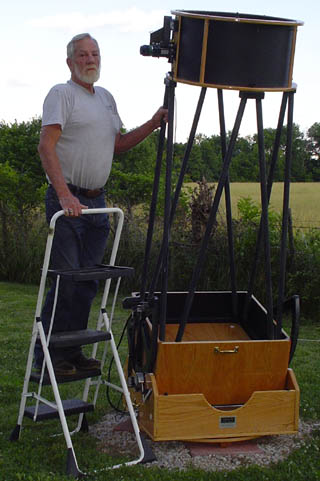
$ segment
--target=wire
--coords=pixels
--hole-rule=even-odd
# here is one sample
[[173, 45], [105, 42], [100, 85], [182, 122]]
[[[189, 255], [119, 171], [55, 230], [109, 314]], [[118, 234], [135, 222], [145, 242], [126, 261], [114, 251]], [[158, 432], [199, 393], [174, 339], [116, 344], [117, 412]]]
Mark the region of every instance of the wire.
[[174, 144], [176, 143], [176, 139], [177, 123], [177, 99], [175, 95], [174, 100], [174, 141], [173, 139]]

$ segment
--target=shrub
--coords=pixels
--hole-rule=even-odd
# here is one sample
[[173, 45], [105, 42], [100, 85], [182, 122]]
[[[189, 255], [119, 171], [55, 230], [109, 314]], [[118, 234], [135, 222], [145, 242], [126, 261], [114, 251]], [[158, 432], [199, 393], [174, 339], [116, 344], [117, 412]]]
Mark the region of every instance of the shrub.
[[303, 318], [319, 321], [320, 303], [320, 294], [319, 290], [320, 276], [320, 231], [312, 229], [304, 233], [298, 230], [295, 235], [295, 253], [288, 272], [288, 292], [299, 294], [301, 301], [301, 310]]
[[25, 215], [21, 216], [12, 214], [7, 216], [6, 231], [3, 236], [3, 229], [0, 235], [0, 280], [27, 283], [38, 283], [40, 279], [41, 270], [45, 248], [47, 232], [47, 225], [44, 219], [43, 213], [39, 209], [35, 210], [31, 210]]

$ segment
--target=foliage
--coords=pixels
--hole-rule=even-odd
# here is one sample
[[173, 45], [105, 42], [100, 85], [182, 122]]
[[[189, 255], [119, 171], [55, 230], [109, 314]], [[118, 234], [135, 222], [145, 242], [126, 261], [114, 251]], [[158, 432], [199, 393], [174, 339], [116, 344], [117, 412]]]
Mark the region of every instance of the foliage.
[[288, 274], [288, 288], [292, 293], [293, 289], [301, 297], [302, 314], [304, 318], [311, 318], [319, 322], [319, 317], [320, 295], [319, 290], [320, 268], [320, 232], [315, 229], [311, 229], [306, 232], [298, 231], [295, 235], [295, 254], [291, 261], [291, 265]]
[[[239, 199], [237, 206], [238, 205], [239, 219], [245, 227], [249, 227], [253, 225], [256, 227], [258, 227], [260, 223], [261, 213], [261, 207], [258, 203], [253, 201], [250, 197], [243, 197]], [[273, 209], [270, 205], [268, 208], [268, 222], [270, 231], [272, 232], [280, 229], [281, 225], [281, 215], [273, 210]]]
[[201, 181], [197, 182], [197, 186], [192, 192], [190, 205], [191, 209], [191, 221], [192, 237], [194, 242], [200, 242], [206, 229], [207, 224], [213, 200], [214, 190], [214, 186], [209, 186], [204, 177]]
[[308, 155], [307, 166], [307, 170], [309, 179], [316, 181], [320, 181], [320, 123], [316, 122], [308, 129], [307, 136], [307, 149]]
[[24, 280], [35, 280], [22, 274], [28, 273], [28, 266], [34, 262], [34, 253], [37, 259], [37, 241], [39, 237], [34, 231], [34, 219], [37, 209], [43, 202], [45, 186], [45, 178], [37, 151], [41, 124], [40, 119], [34, 119], [29, 122], [15, 123], [8, 125], [4, 123], [0, 123], [0, 279], [15, 279], [20, 269]]
[[9, 125], [2, 122], [0, 126], [0, 199], [2, 203], [6, 203], [9, 209], [13, 210], [21, 214], [30, 208], [37, 206], [41, 200], [43, 195], [43, 185], [45, 182], [45, 177], [37, 150], [39, 139], [41, 125], [41, 121], [38, 117], [28, 122], [16, 123]]
[[[218, 181], [221, 170], [222, 163], [221, 138], [215, 135], [210, 137], [199, 134], [196, 137], [187, 168], [187, 175], [189, 179], [195, 182], [204, 177], [210, 182]], [[316, 157], [319, 146], [317, 142], [317, 123], [308, 130], [309, 137], [305, 136], [297, 124], [293, 124], [291, 174], [292, 181], [298, 182], [318, 180], [316, 162], [320, 157]], [[231, 182], [259, 182], [258, 141], [257, 135], [237, 138], [230, 166], [229, 177]], [[274, 167], [274, 175], [273, 179], [275, 182], [282, 181], [284, 177], [284, 169], [286, 153], [287, 129], [285, 125], [282, 130], [277, 161]], [[269, 171], [273, 153], [276, 133], [276, 129], [269, 128], [264, 130], [264, 142], [267, 171]], [[185, 144], [176, 144], [175, 149], [175, 157], [177, 161], [182, 161]], [[230, 138], [230, 131], [227, 136], [227, 142]]]
[[147, 173], [123, 172], [117, 164], [113, 168], [112, 175], [108, 182], [107, 187], [108, 191], [107, 195], [109, 203], [123, 207], [131, 219], [133, 216], [133, 208], [139, 204], [146, 203], [150, 201], [153, 184], [153, 179], [152, 175]]

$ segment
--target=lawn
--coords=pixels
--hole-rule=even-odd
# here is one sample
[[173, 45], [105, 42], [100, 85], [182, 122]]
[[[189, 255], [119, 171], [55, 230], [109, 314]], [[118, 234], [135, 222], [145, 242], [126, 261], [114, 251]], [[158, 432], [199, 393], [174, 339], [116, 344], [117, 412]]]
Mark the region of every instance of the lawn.
[[[61, 432], [60, 423], [56, 420], [34, 423], [24, 417], [21, 439], [17, 442], [9, 442], [9, 436], [16, 423], [21, 392], [37, 294], [37, 286], [4, 283], [0, 283], [0, 332], [1, 346], [0, 357], [1, 361], [0, 380], [0, 481], [65, 481], [69, 479], [65, 474], [66, 447], [63, 436], [53, 436], [56, 432]], [[252, 465], [248, 468], [243, 467], [230, 472], [206, 472], [194, 469], [173, 472], [165, 469], [147, 468], [142, 465], [122, 468], [116, 471], [98, 471], [105, 466], [109, 466], [124, 459], [118, 456], [115, 458], [97, 449], [98, 441], [88, 433], [78, 433], [73, 438], [74, 446], [80, 468], [89, 473], [88, 480], [157, 480], [165, 481], [173, 479], [177, 480], [218, 481], [227, 479], [231, 481], [258, 481], [262, 480], [283, 481], [320, 480], [320, 429], [314, 431], [312, 441], [308, 441], [290, 455], [289, 460], [264, 468]], [[301, 419], [316, 422], [319, 427], [320, 413], [320, 324], [305, 323], [301, 328], [297, 350], [291, 366], [294, 370], [301, 390]], [[95, 411], [87, 415], [89, 424], [97, 423], [109, 408], [102, 388]], [[117, 338], [122, 330], [128, 312], [118, 308], [114, 328]], [[68, 396], [81, 396], [81, 383], [73, 383], [68, 386], [63, 384], [62, 392], [68, 390]], [[71, 430], [77, 421], [69, 420]], [[125, 345], [121, 352], [124, 358], [126, 353]], [[98, 311], [95, 305], [94, 314]]]

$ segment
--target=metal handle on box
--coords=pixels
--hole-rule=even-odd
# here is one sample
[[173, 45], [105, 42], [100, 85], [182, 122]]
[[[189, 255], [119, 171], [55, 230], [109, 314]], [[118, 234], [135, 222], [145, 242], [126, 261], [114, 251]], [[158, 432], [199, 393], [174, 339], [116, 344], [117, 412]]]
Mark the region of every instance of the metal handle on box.
[[229, 354], [238, 353], [239, 349], [239, 346], [235, 346], [234, 349], [230, 350], [221, 350], [220, 347], [216, 346], [215, 348], [214, 346], [214, 353], [221, 354]]

